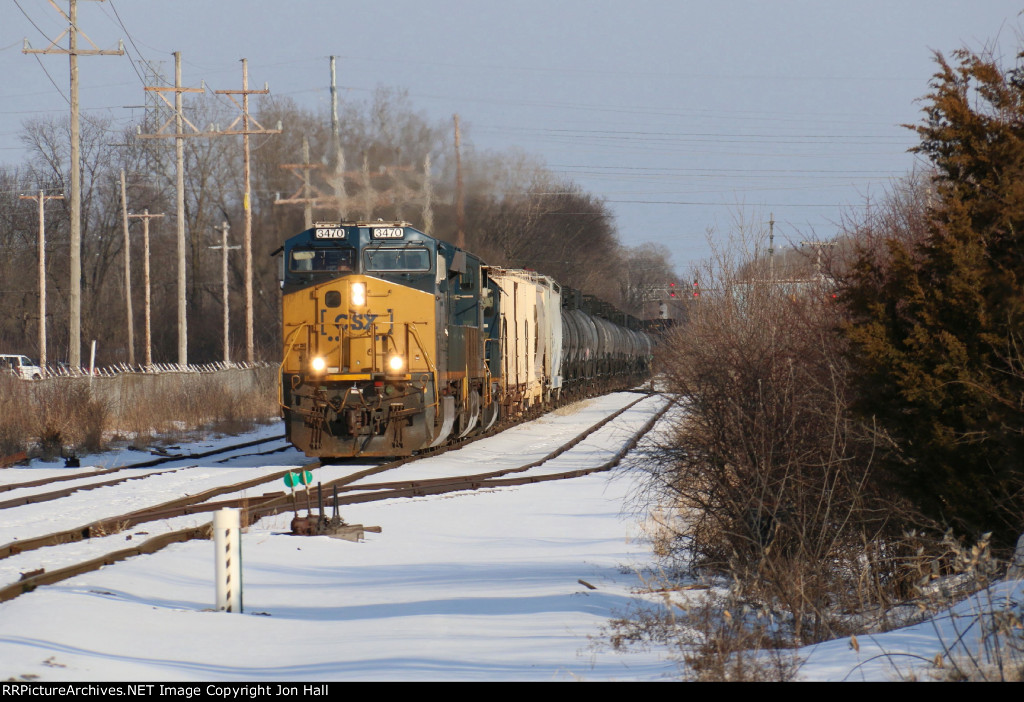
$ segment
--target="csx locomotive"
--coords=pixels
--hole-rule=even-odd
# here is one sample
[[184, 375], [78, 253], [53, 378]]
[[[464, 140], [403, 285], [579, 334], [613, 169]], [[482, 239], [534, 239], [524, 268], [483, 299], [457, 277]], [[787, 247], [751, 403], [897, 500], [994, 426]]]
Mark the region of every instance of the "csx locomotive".
[[308, 455], [320, 457], [401, 456], [462, 439], [493, 427], [497, 422], [567, 399], [635, 384], [649, 374], [653, 345], [637, 321], [534, 272], [486, 266], [477, 256], [415, 229], [408, 222], [319, 223], [291, 238], [283, 245], [283, 358], [280, 374], [280, 399], [289, 440]]

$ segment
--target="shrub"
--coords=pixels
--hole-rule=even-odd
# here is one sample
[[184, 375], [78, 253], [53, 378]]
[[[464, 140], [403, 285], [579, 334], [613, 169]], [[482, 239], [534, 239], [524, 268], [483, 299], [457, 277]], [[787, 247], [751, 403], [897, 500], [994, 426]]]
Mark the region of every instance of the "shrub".
[[770, 611], [790, 628], [795, 641], [806, 643], [844, 634], [854, 625], [844, 613], [867, 607], [883, 607], [911, 593], [917, 574], [906, 566], [907, 545], [902, 533], [913, 520], [907, 506], [881, 488], [874, 471], [873, 454], [884, 437], [850, 417], [845, 348], [837, 329], [843, 316], [826, 279], [811, 260], [784, 280], [776, 277], [771, 263], [741, 241], [701, 272], [701, 297], [689, 307], [689, 321], [664, 342], [659, 359], [668, 391], [677, 398], [683, 411], [670, 439], [655, 451], [650, 462], [650, 504], [672, 506], [680, 513], [667, 551], [673, 555], [685, 554], [690, 567], [729, 578], [737, 597]]

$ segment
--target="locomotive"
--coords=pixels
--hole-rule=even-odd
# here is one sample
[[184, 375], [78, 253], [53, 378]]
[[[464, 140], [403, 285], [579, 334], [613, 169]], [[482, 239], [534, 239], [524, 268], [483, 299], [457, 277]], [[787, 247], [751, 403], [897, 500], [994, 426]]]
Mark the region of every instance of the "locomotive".
[[473, 254], [420, 231], [405, 221], [377, 222], [321, 222], [285, 241], [280, 262], [283, 299], [283, 346], [279, 393], [288, 440], [308, 455], [323, 458], [405, 456], [485, 432], [501, 420], [515, 418], [565, 400], [634, 385], [649, 375], [653, 343], [638, 321], [533, 271], [490, 267]]

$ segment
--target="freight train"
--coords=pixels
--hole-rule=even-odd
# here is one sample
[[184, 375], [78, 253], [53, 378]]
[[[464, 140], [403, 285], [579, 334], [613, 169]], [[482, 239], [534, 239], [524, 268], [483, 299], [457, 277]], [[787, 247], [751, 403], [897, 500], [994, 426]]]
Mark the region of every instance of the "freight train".
[[650, 375], [653, 343], [638, 321], [533, 271], [490, 267], [471, 253], [419, 231], [406, 222], [373, 222], [319, 223], [287, 240], [282, 248], [283, 342], [279, 395], [289, 441], [308, 455], [324, 459], [364, 456], [383, 457], [404, 456], [467, 438], [498, 424], [573, 398], [634, 386]]

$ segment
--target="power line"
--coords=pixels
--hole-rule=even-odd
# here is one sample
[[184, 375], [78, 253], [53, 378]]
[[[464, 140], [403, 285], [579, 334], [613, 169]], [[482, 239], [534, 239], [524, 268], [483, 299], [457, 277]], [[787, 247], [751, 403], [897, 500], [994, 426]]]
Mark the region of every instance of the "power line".
[[[734, 207], [738, 204], [734, 202], [729, 203], [721, 202], [699, 201], [669, 200], [634, 200], [608, 199], [604, 201], [609, 203], [632, 204], [646, 204], [669, 205], [692, 206], [719, 206]], [[849, 204], [837, 203], [762, 203], [758, 202], [757, 207], [770, 207], [835, 208], [847, 206]]]
[[15, 4], [25, 17], [32, 25], [44, 38], [48, 38], [49, 35], [40, 28], [35, 22], [21, 6], [18, 0], [13, 0]]
[[[135, 50], [140, 60], [145, 60], [141, 51], [139, 51], [132, 35], [125, 26], [116, 8], [113, 3], [113, 0], [109, 0], [110, 6], [113, 11], [118, 23], [128, 38], [129, 42]], [[138, 77], [141, 84], [145, 87], [145, 81], [136, 64], [131, 55], [126, 53], [128, 57], [133, 69]]]
[[600, 129], [574, 129], [542, 127], [538, 128], [497, 125], [481, 128], [485, 130], [503, 130], [511, 132], [536, 133], [554, 136], [563, 136], [594, 135], [594, 138], [610, 138], [631, 139], [637, 137], [653, 137], [656, 142], [662, 137], [668, 137], [673, 139], [685, 137], [700, 137], [758, 139], [798, 138], [805, 139], [876, 139], [905, 140], [905, 135], [856, 134], [836, 133], [830, 134], [794, 134], [706, 132], [682, 132]]

